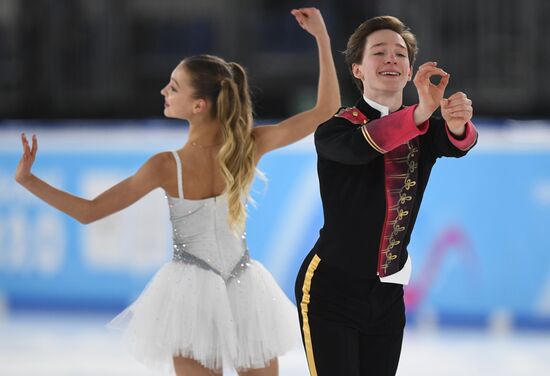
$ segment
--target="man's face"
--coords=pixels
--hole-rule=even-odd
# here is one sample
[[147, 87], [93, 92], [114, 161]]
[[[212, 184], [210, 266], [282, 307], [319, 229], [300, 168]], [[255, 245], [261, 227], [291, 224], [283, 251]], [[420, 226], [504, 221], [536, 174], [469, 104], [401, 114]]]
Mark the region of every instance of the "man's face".
[[388, 29], [383, 29], [371, 33], [366, 39], [366, 43], [361, 64], [353, 64], [352, 69], [354, 76], [362, 81], [365, 95], [375, 97], [379, 94], [386, 94], [401, 93], [407, 82], [411, 80], [412, 74], [407, 48], [403, 38], [397, 33]]

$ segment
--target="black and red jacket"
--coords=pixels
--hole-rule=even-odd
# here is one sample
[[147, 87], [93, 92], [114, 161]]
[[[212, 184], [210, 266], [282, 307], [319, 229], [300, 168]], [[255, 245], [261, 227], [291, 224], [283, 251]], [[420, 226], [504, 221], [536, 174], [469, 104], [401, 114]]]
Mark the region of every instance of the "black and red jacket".
[[380, 112], [369, 106], [362, 97], [354, 107], [342, 109], [332, 118], [319, 126], [315, 133], [315, 144], [318, 156], [318, 174], [324, 214], [324, 224], [313, 250], [326, 263], [341, 268], [358, 277], [383, 277], [391, 275], [401, 270], [408, 258], [407, 247], [429, 177], [432, 168], [439, 156], [462, 157], [477, 143], [477, 132], [471, 121], [467, 124], [465, 134], [459, 139], [450, 133], [444, 120], [434, 117], [416, 127], [412, 114], [416, 106], [407, 107], [381, 118]]

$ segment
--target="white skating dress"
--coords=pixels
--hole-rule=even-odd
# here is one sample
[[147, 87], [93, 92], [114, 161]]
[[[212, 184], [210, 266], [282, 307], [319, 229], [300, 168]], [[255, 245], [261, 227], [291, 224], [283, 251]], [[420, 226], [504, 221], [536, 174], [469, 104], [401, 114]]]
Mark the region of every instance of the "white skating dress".
[[173, 233], [174, 250], [173, 259], [159, 270], [136, 301], [111, 321], [108, 326], [125, 330], [124, 337], [136, 359], [155, 368], [173, 372], [172, 357], [178, 355], [194, 359], [206, 367], [216, 370], [223, 368], [247, 369], [264, 367], [268, 361], [288, 351], [300, 342], [299, 327], [296, 309], [267, 270], [258, 262], [250, 259], [244, 234], [236, 237], [227, 223], [228, 205], [225, 195], [199, 200], [184, 199], [183, 192], [181, 162], [177, 153], [173, 152], [177, 165], [178, 187], [179, 198], [168, 197]]

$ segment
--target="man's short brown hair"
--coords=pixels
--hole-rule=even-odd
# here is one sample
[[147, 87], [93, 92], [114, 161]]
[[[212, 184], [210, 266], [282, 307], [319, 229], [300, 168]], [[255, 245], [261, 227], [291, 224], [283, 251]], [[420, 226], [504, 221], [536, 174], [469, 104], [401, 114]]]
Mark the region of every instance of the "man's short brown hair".
[[401, 36], [405, 42], [407, 48], [409, 61], [412, 68], [415, 61], [418, 50], [416, 37], [404, 23], [396, 17], [390, 16], [379, 16], [367, 20], [357, 27], [357, 28], [350, 37], [347, 44], [347, 48], [344, 52], [346, 62], [356, 85], [361, 92], [363, 92], [363, 83], [353, 75], [352, 64], [361, 64], [367, 39], [369, 35], [376, 31], [386, 29], [392, 30]]

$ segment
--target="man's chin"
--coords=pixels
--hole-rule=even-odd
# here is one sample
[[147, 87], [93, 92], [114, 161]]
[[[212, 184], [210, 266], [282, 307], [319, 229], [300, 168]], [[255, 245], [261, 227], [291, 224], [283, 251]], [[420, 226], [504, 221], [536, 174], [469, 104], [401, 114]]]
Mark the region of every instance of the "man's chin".
[[401, 94], [403, 90], [406, 85], [406, 83], [402, 83], [397, 82], [393, 83], [384, 83], [377, 86], [376, 89], [377, 91], [382, 92], [388, 94]]

